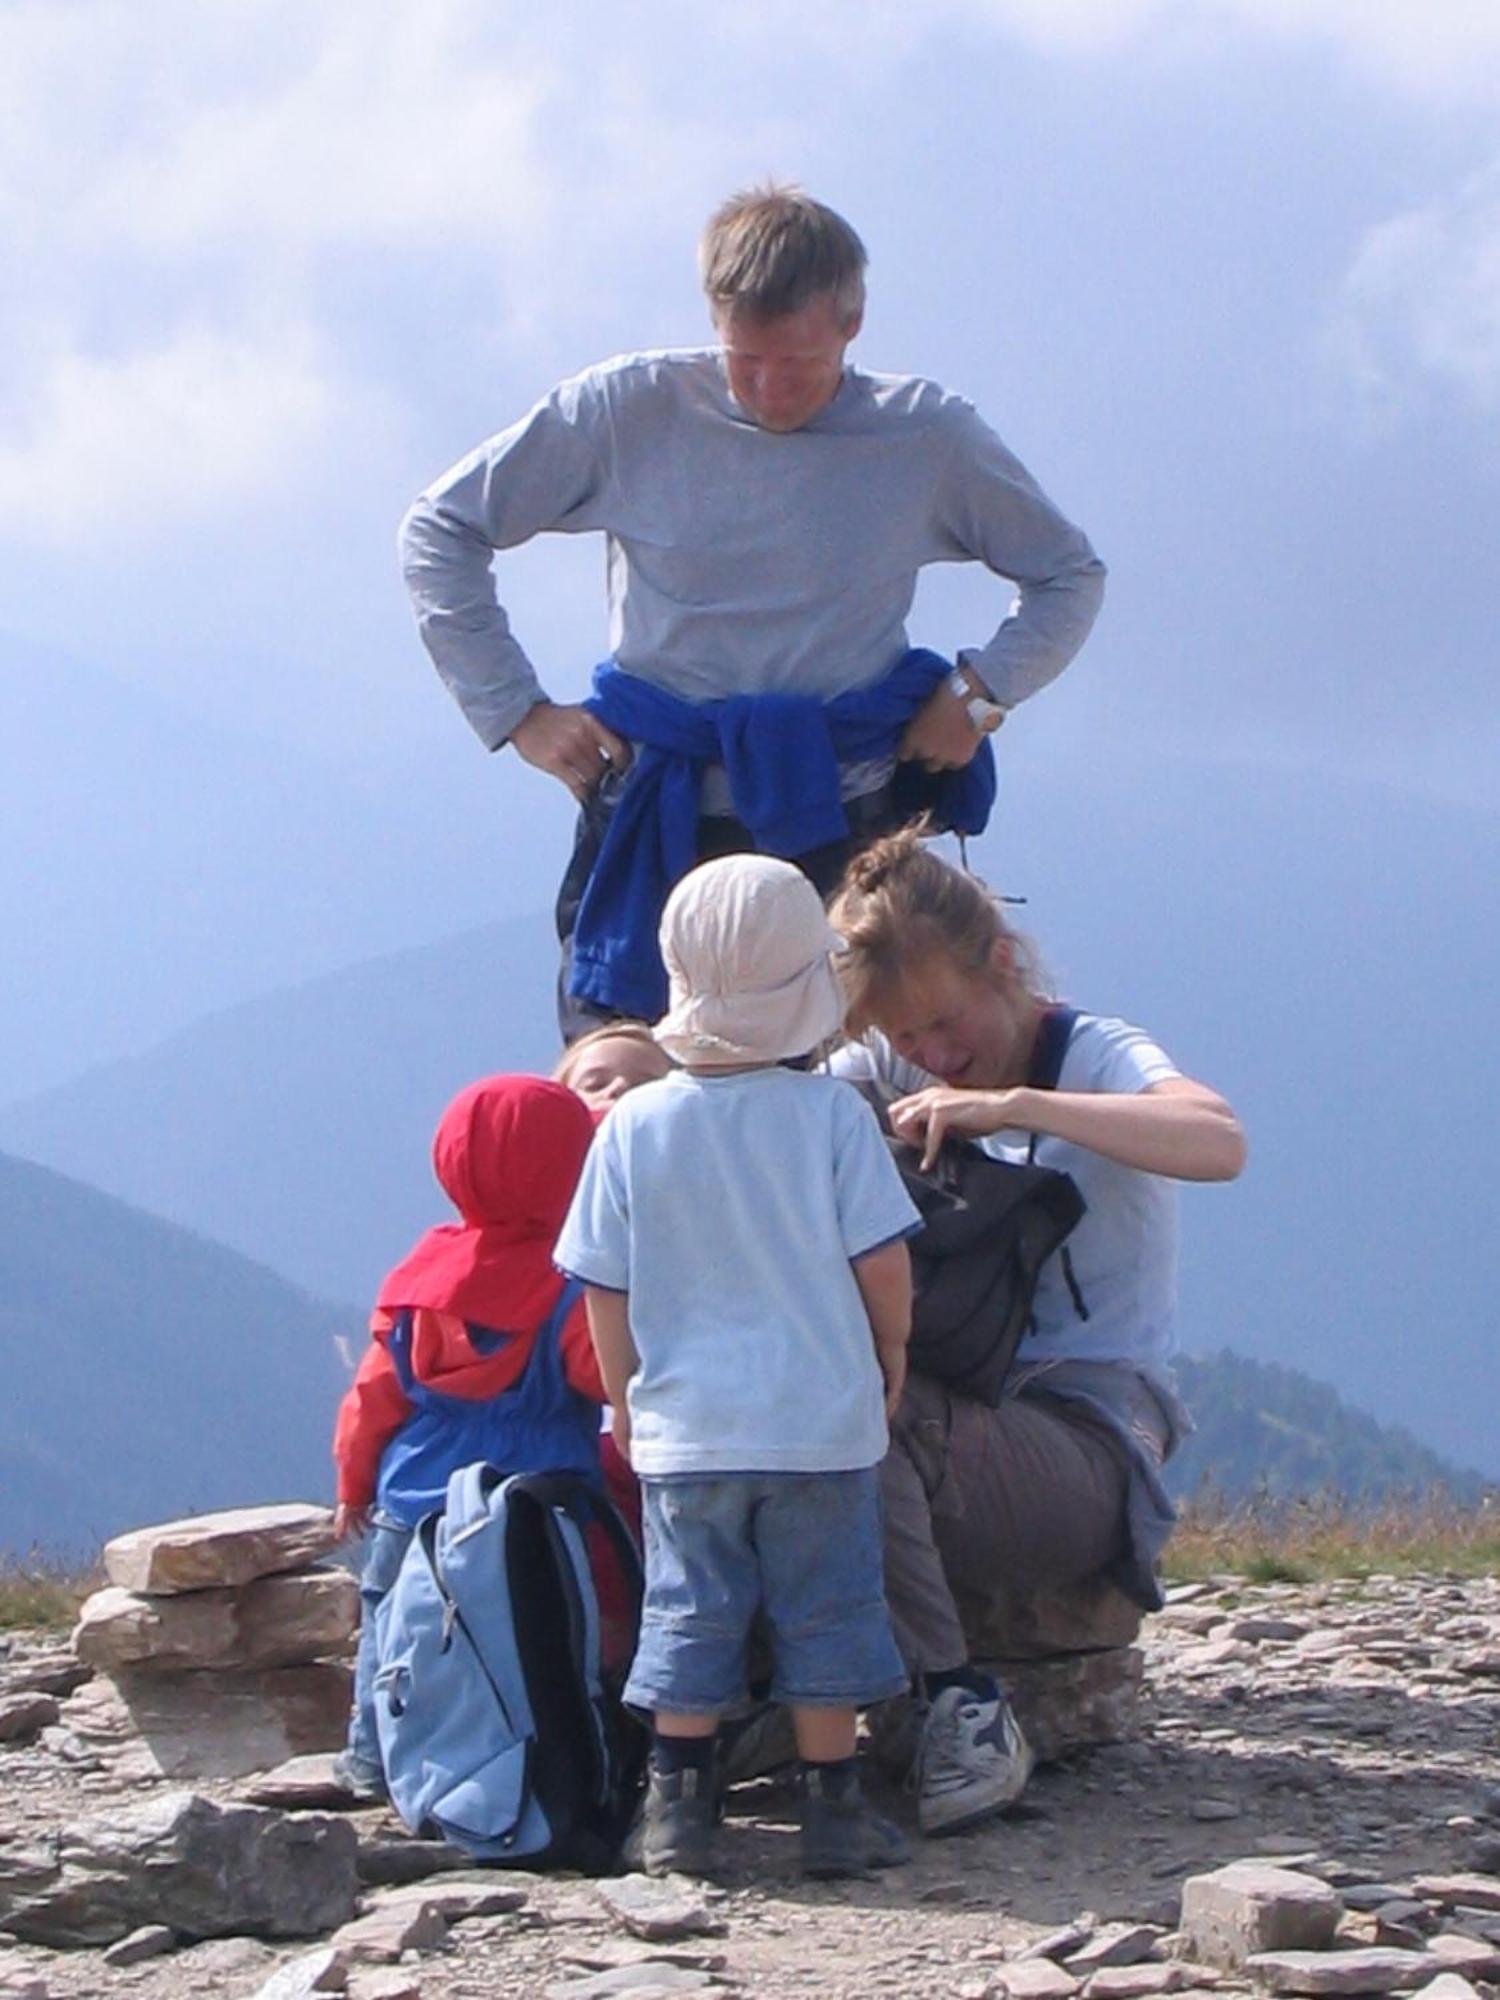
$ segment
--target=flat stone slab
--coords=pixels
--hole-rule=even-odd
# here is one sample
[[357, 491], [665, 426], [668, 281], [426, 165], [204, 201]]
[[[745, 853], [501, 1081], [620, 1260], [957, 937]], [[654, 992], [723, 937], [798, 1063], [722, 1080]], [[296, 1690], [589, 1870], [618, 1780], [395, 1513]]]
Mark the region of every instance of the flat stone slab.
[[116, 1968], [128, 1967], [168, 1953], [176, 1949], [178, 1941], [176, 1932], [164, 1925], [154, 1924], [142, 1926], [106, 1949], [102, 1955], [104, 1963]]
[[415, 1903], [436, 1909], [446, 1922], [453, 1925], [466, 1919], [518, 1912], [526, 1906], [530, 1895], [526, 1888], [506, 1880], [502, 1872], [458, 1872], [431, 1880], [377, 1890], [368, 1900], [370, 1910], [393, 1908], [408, 1909]]
[[1490, 1982], [1500, 1977], [1500, 1947], [1490, 1940], [1471, 1937], [1460, 1933], [1446, 1932], [1430, 1937], [1425, 1941], [1424, 1950], [1446, 1970], [1451, 1970], [1467, 1978], [1475, 1978]]
[[1226, 1970], [1236, 1970], [1255, 1954], [1320, 1950], [1332, 1941], [1344, 1909], [1338, 1892], [1317, 1877], [1257, 1862], [1239, 1861], [1214, 1871], [1190, 1877], [1183, 1883], [1180, 1930], [1190, 1956]]
[[278, 1968], [255, 1992], [252, 2000], [314, 2000], [314, 1996], [346, 1991], [348, 1980], [348, 1959], [334, 1947], [324, 1947], [300, 1957]]
[[1413, 1894], [1445, 1908], [1464, 1908], [1500, 1912], [1500, 1877], [1473, 1872], [1451, 1875], [1418, 1877], [1413, 1884]]
[[155, 1674], [135, 1670], [97, 1676], [63, 1705], [63, 1724], [125, 1777], [184, 1779], [241, 1777], [279, 1766], [295, 1755], [336, 1751], [346, 1736], [352, 1681], [348, 1667], [330, 1662], [252, 1671]]
[[322, 1558], [335, 1546], [332, 1509], [304, 1503], [287, 1503], [223, 1511], [141, 1528], [116, 1537], [104, 1546], [103, 1563], [110, 1582], [128, 1590], [156, 1595], [243, 1585], [273, 1573], [302, 1568]]
[[447, 1921], [431, 1901], [413, 1897], [403, 1902], [387, 1903], [340, 1927], [331, 1940], [334, 1947], [344, 1953], [348, 1964], [392, 1964], [406, 1951], [431, 1949], [442, 1944], [447, 1934]]
[[49, 1693], [29, 1691], [0, 1696], [0, 1743], [27, 1741], [58, 1722], [60, 1711], [57, 1699]]
[[1138, 1924], [1113, 1924], [1103, 1927], [1078, 1949], [1068, 1954], [1064, 1962], [1067, 1970], [1076, 1976], [1085, 1977], [1102, 1969], [1134, 1966], [1151, 1957], [1163, 1934], [1157, 1927]]
[[358, 1627], [360, 1602], [357, 1580], [349, 1571], [331, 1568], [268, 1576], [241, 1587], [208, 1589], [170, 1596], [145, 1595], [115, 1585], [94, 1593], [84, 1602], [71, 1640], [80, 1660], [104, 1672], [147, 1667], [159, 1673], [199, 1670], [254, 1670], [306, 1663], [347, 1653]]
[[997, 1970], [996, 1981], [1013, 2000], [1068, 2000], [1080, 1991], [1082, 1982], [1049, 1957], [1036, 1957], [1004, 1962]]
[[40, 1849], [22, 1853], [0, 1846], [0, 1927], [29, 1942], [57, 1947], [110, 1945], [145, 1924], [164, 1925], [188, 1940], [244, 1934], [292, 1938], [325, 1932], [352, 1916], [357, 1892], [356, 1836], [347, 1821], [316, 1815], [287, 1816], [247, 1806], [224, 1806], [191, 1792], [177, 1790], [64, 1826]]
[[1429, 1982], [1439, 1968], [1427, 1954], [1379, 1947], [1328, 1951], [1291, 1950], [1256, 1954], [1247, 1961], [1245, 1968], [1260, 1991], [1278, 1995], [1312, 1996], [1365, 1994], [1374, 1995], [1411, 1991]]
[[1091, 1976], [1084, 1988], [1084, 2000], [1148, 2000], [1152, 1995], [1177, 1993], [1195, 1983], [1194, 1974], [1183, 1964], [1169, 1963], [1146, 1963], [1102, 1968]]
[[291, 1809], [339, 1809], [351, 1806], [351, 1795], [335, 1770], [336, 1751], [305, 1753], [291, 1758], [270, 1770], [253, 1774], [239, 1787], [239, 1796], [247, 1803]]
[[633, 1935], [651, 1941], [666, 1941], [721, 1933], [724, 1925], [692, 1891], [668, 1881], [659, 1881], [639, 1873], [600, 1881], [594, 1887], [601, 1904]]
[[610, 1996], [632, 1993], [644, 1995], [669, 1994], [704, 1991], [713, 1988], [715, 1982], [709, 1973], [659, 1960], [643, 1960], [637, 1964], [608, 1970], [579, 1979], [554, 1982], [544, 1987], [544, 2000], [610, 2000]]

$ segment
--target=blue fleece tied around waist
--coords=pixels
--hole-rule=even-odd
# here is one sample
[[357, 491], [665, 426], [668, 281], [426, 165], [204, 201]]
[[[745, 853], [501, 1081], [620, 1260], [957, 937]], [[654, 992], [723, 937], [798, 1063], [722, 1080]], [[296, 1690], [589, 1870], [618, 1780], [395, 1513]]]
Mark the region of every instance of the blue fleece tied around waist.
[[[761, 851], [791, 859], [847, 837], [848, 823], [840, 796], [840, 767], [894, 757], [904, 728], [952, 666], [934, 652], [913, 648], [879, 683], [823, 701], [796, 694], [766, 693], [691, 704], [607, 662], [595, 669], [593, 692], [584, 706], [639, 749], [581, 898], [573, 940], [571, 993], [598, 1007], [654, 1021], [666, 1010], [667, 981], [657, 942], [661, 913], [670, 890], [697, 862], [700, 788], [704, 767], [718, 761], [726, 770], [734, 810]], [[986, 825], [997, 792], [993, 753], [987, 739], [965, 768], [933, 775], [911, 764], [898, 765], [894, 791], [900, 816], [930, 810], [936, 830], [976, 834]]]

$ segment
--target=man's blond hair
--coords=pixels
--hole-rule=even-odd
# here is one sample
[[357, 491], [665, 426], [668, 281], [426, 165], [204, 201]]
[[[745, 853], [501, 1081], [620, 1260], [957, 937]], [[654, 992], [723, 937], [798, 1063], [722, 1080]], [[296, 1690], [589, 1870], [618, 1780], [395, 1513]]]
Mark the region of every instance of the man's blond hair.
[[772, 184], [734, 194], [712, 216], [701, 239], [699, 260], [703, 287], [716, 317], [740, 313], [756, 319], [776, 318], [799, 311], [820, 297], [830, 297], [842, 322], [853, 323], [864, 306], [867, 253], [858, 235], [843, 218], [793, 184]]

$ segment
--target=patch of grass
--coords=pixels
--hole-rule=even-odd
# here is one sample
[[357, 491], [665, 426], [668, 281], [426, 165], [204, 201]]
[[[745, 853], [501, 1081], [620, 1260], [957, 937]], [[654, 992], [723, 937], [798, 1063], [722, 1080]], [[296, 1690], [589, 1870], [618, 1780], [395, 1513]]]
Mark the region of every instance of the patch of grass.
[[1331, 1494], [1291, 1501], [1263, 1493], [1233, 1503], [1211, 1492], [1201, 1492], [1183, 1508], [1181, 1520], [1164, 1556], [1163, 1571], [1168, 1581], [1197, 1581], [1216, 1576], [1238, 1576], [1252, 1583], [1301, 1583], [1338, 1578], [1364, 1579], [1374, 1575], [1444, 1574], [1462, 1577], [1500, 1574], [1500, 1501], [1488, 1498], [1475, 1505], [1461, 1505], [1442, 1492], [1413, 1495], [1405, 1499], [1364, 1504]]
[[92, 1566], [68, 1565], [43, 1557], [20, 1558], [0, 1555], [0, 1630], [31, 1629], [66, 1630], [74, 1624], [83, 1598], [98, 1586], [99, 1578]]

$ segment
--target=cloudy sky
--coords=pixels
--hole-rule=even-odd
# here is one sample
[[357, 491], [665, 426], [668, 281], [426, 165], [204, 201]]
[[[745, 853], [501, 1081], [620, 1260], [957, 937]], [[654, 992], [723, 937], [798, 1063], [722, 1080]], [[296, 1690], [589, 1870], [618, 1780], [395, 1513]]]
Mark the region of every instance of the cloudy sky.
[[[1475, 1432], [1468, 1386], [1494, 1349], [1497, 1043], [1469, 1025], [1498, 984], [1496, 612], [1500, 567], [1500, 8], [1465, 0], [762, 0], [738, 6], [453, 0], [0, 0], [0, 1009], [0, 1104], [152, 1045], [211, 1009], [550, 901], [571, 814], [559, 787], [478, 747], [418, 648], [394, 564], [395, 523], [422, 484], [572, 370], [611, 353], [705, 337], [692, 251], [702, 220], [728, 189], [772, 175], [799, 179], [852, 218], [871, 248], [871, 307], [854, 356], [870, 368], [927, 373], [970, 395], [1110, 563], [1105, 614], [1078, 662], [1003, 732], [1001, 812], [980, 864], [1019, 889], [1065, 991], [1140, 1018], [1246, 1111], [1254, 1157], [1243, 1187], [1196, 1198], [1185, 1279], [1190, 1336], [1302, 1362], [1500, 1472], [1500, 1418]], [[505, 599], [554, 693], [578, 693], [603, 641], [601, 550], [560, 539], [505, 559]], [[993, 578], [947, 569], [923, 584], [912, 636], [947, 651], [985, 639], [1010, 596]], [[1448, 1359], [1413, 1375], [1404, 1358], [1414, 1332]]]
[[[0, 26], [0, 571], [6, 627], [221, 720], [350, 764], [389, 757], [455, 728], [414, 649], [390, 554], [394, 520], [423, 481], [573, 368], [609, 352], [701, 338], [691, 245], [704, 214], [728, 187], [771, 173], [797, 177], [852, 216], [872, 248], [872, 307], [857, 359], [933, 374], [968, 393], [1096, 540], [1115, 573], [1110, 610], [1054, 723], [1351, 769], [1486, 803], [1497, 738], [1490, 674], [1500, 391], [1500, 12], [1459, 0], [885, 0], [531, 7], [490, 0], [2, 0]], [[510, 577], [521, 629], [560, 690], [574, 687], [599, 646], [596, 550], [525, 557]], [[994, 621], [996, 589], [946, 577], [931, 599], [931, 640], [957, 645]]]

